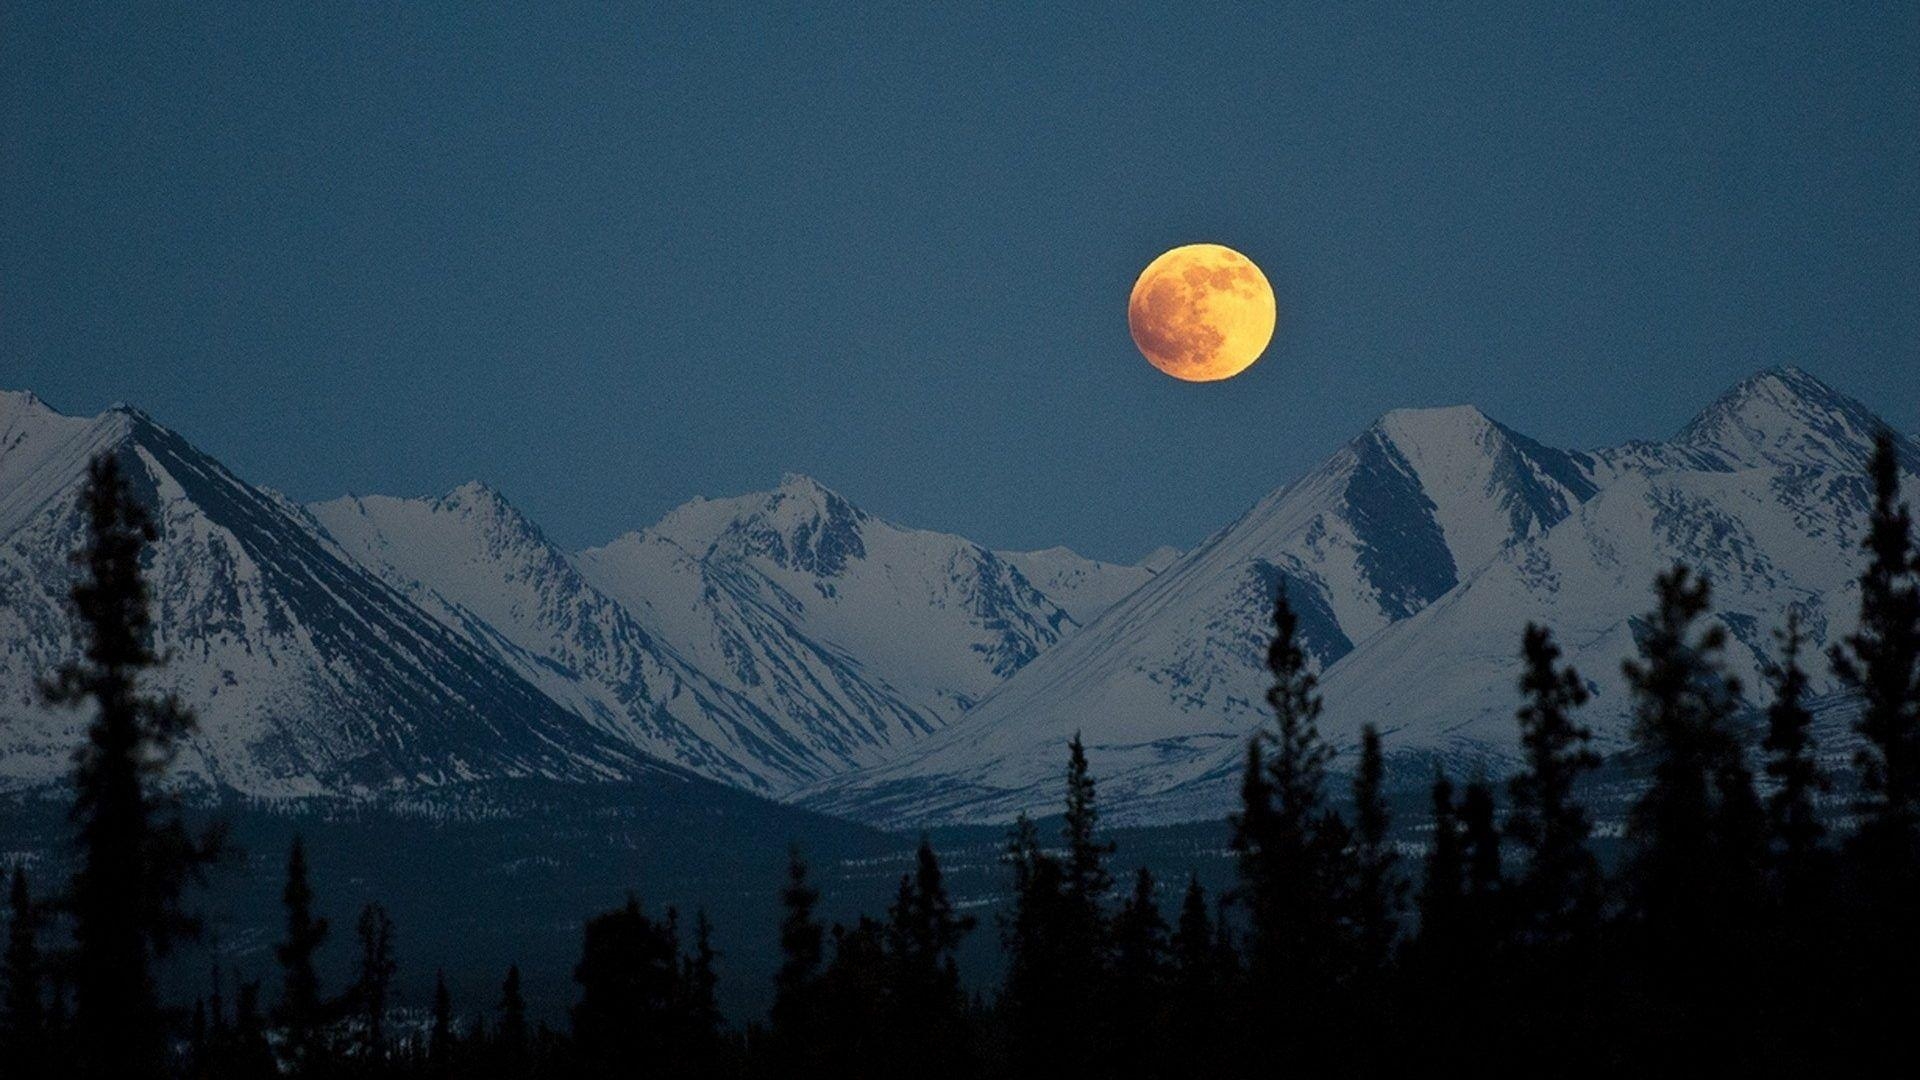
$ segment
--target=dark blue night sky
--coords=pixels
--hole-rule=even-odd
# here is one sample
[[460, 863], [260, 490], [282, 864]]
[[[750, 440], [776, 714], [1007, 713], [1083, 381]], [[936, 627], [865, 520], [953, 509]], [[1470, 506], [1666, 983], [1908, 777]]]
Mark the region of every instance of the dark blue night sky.
[[[1668, 433], [1726, 384], [1761, 366], [1797, 362], [1911, 429], [1920, 421], [1920, 7], [1897, 5], [1476, 6], [1444, 15], [1348, 5], [1089, 6], [1040, 14], [987, 4], [885, 12], [660, 6], [254, 5], [171, 11], [12, 2], [0, 9], [0, 387], [30, 388], [71, 413], [137, 402], [250, 478], [306, 500], [352, 491], [433, 494], [473, 477], [493, 482], [568, 545], [604, 541], [691, 497], [767, 488], [786, 470], [808, 471], [880, 515], [1015, 548], [1064, 542], [1099, 557], [1133, 558], [1162, 542], [1189, 545], [1394, 406], [1470, 402], [1547, 442], [1579, 446]], [[1225, 242], [1261, 263], [1281, 296], [1276, 347], [1241, 379], [1189, 386], [1154, 372], [1128, 341], [1124, 301], [1135, 274], [1166, 246]]]

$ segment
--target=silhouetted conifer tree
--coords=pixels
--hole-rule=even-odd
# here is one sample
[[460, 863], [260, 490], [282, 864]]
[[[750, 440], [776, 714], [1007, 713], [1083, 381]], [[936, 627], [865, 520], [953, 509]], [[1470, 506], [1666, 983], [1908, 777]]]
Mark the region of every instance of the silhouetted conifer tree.
[[1088, 924], [1087, 931], [1092, 948], [1097, 948], [1104, 914], [1102, 907], [1112, 886], [1112, 877], [1105, 863], [1114, 851], [1113, 844], [1100, 841], [1097, 835], [1098, 815], [1094, 782], [1080, 735], [1076, 732], [1069, 745], [1069, 762], [1063, 832], [1067, 847], [1064, 869], [1063, 890], [1068, 900], [1079, 909], [1078, 913]]
[[453, 1062], [455, 1038], [450, 992], [446, 982], [444, 968], [436, 971], [436, 981], [432, 1005], [431, 1022], [428, 1043], [427, 1062], [430, 1072], [436, 1075], [446, 1075], [450, 1073]]
[[327, 1001], [323, 998], [314, 959], [329, 930], [328, 921], [313, 914], [311, 889], [303, 841], [297, 834], [290, 847], [283, 901], [286, 915], [286, 937], [275, 949], [282, 972], [282, 995], [274, 1017], [283, 1034], [281, 1052], [289, 1070], [298, 1075], [315, 1070], [326, 1057], [325, 1035], [329, 1018]]
[[820, 895], [809, 883], [807, 866], [797, 847], [790, 851], [787, 883], [782, 894], [784, 913], [780, 931], [782, 962], [775, 976], [775, 994], [770, 1013], [770, 1051], [776, 1071], [798, 1075], [821, 1066], [819, 999], [819, 983], [824, 955], [825, 930], [814, 914]]
[[1628, 911], [1639, 937], [1642, 979], [1650, 1007], [1643, 1021], [1632, 1025], [1653, 1040], [1649, 1053], [1706, 1052], [1741, 1008], [1739, 996], [1754, 989], [1744, 969], [1759, 907], [1764, 853], [1763, 818], [1731, 719], [1738, 704], [1739, 684], [1723, 672], [1724, 627], [1695, 628], [1709, 606], [1709, 587], [1684, 566], [1677, 566], [1656, 580], [1657, 607], [1645, 618], [1639, 638], [1639, 657], [1622, 665], [1636, 702], [1632, 731], [1637, 750], [1652, 767], [1651, 782], [1630, 810], [1628, 824], [1629, 859], [1626, 872]]
[[1517, 714], [1525, 760], [1525, 769], [1508, 783], [1512, 804], [1505, 831], [1522, 853], [1519, 874], [1513, 883], [1515, 930], [1530, 944], [1558, 946], [1594, 932], [1600, 912], [1601, 878], [1598, 862], [1589, 846], [1591, 822], [1572, 792], [1580, 774], [1599, 767], [1600, 757], [1589, 748], [1592, 731], [1574, 722], [1571, 716], [1589, 697], [1576, 670], [1558, 665], [1561, 653], [1547, 628], [1529, 623], [1524, 634], [1523, 653], [1526, 667], [1519, 686], [1525, 699]]
[[833, 929], [834, 956], [822, 978], [822, 1047], [827, 1069], [822, 1075], [880, 1076], [899, 1067], [889, 1026], [895, 1006], [891, 990], [891, 969], [886, 947], [886, 926], [863, 914], [852, 928], [836, 925]]
[[1519, 685], [1524, 701], [1516, 713], [1525, 765], [1508, 783], [1511, 806], [1504, 833], [1520, 851], [1518, 872], [1506, 885], [1501, 931], [1510, 950], [1496, 960], [1499, 981], [1507, 983], [1506, 1012], [1527, 1017], [1511, 1041], [1508, 1067], [1521, 1071], [1553, 1070], [1563, 1058], [1566, 1040], [1592, 1038], [1598, 997], [1594, 985], [1603, 891], [1601, 867], [1589, 846], [1592, 824], [1573, 792], [1581, 774], [1598, 768], [1601, 758], [1589, 748], [1592, 732], [1572, 719], [1589, 697], [1578, 672], [1560, 664], [1561, 652], [1547, 628], [1529, 623], [1523, 634], [1522, 656], [1525, 666]]
[[1324, 802], [1325, 773], [1331, 752], [1320, 739], [1316, 723], [1322, 706], [1298, 636], [1297, 619], [1282, 588], [1277, 594], [1274, 615], [1275, 634], [1267, 656], [1274, 682], [1266, 697], [1276, 716], [1275, 729], [1258, 733], [1250, 743], [1242, 787], [1242, 810], [1235, 816], [1233, 844], [1239, 859], [1242, 899], [1249, 911], [1249, 978], [1255, 1015], [1285, 1016], [1292, 1028], [1280, 1037], [1293, 1040], [1300, 1065], [1309, 1071], [1329, 1067], [1331, 1046], [1341, 1035], [1335, 1030], [1336, 994], [1348, 948], [1344, 906], [1347, 887], [1347, 829]]
[[1870, 560], [1861, 578], [1860, 628], [1830, 651], [1832, 666], [1840, 681], [1861, 696], [1865, 706], [1855, 728], [1864, 740], [1855, 759], [1860, 772], [1859, 827], [1849, 843], [1873, 890], [1891, 909], [1909, 909], [1920, 872], [1920, 593], [1909, 509], [1900, 499], [1898, 454], [1893, 437], [1884, 431], [1877, 437], [1870, 467], [1874, 503], [1864, 544]]
[[1372, 984], [1384, 976], [1390, 962], [1405, 891], [1395, 872], [1396, 854], [1388, 839], [1391, 821], [1384, 790], [1384, 760], [1380, 734], [1374, 724], [1363, 725], [1361, 755], [1353, 784], [1355, 824], [1352, 832], [1353, 890], [1351, 909], [1357, 940], [1361, 980]]
[[1462, 1019], [1476, 1010], [1484, 1012], [1491, 1007], [1481, 996], [1476, 973], [1497, 960], [1474, 941], [1468, 922], [1467, 842], [1452, 782], [1440, 771], [1430, 790], [1432, 828], [1415, 903], [1419, 921], [1418, 933], [1409, 946], [1405, 970], [1411, 979], [1403, 990], [1407, 1003], [1408, 1029], [1400, 1033], [1399, 1047], [1418, 1046], [1434, 1062], [1456, 1064], [1461, 1061]]
[[39, 942], [41, 915], [32, 899], [24, 866], [16, 863], [11, 876], [8, 909], [8, 933], [4, 960], [0, 962], [0, 1030], [0, 1072], [33, 1080], [49, 1075], [48, 1024], [44, 999], [43, 960]]
[[670, 922], [656, 922], [645, 915], [635, 897], [629, 896], [626, 905], [590, 919], [584, 928], [581, 960], [573, 973], [582, 993], [572, 1013], [575, 1043], [585, 1075], [597, 1077], [619, 1074], [634, 1062], [661, 1062], [671, 1058], [678, 1017], [680, 969], [676, 933]]
[[1798, 662], [1805, 640], [1798, 611], [1792, 612], [1781, 635], [1782, 657], [1771, 673], [1773, 700], [1768, 709], [1768, 730], [1763, 744], [1768, 756], [1764, 771], [1776, 785], [1766, 802], [1769, 823], [1771, 868], [1784, 896], [1803, 899], [1824, 868], [1821, 848], [1826, 832], [1814, 801], [1832, 785], [1815, 754], [1810, 730], [1812, 719], [1805, 702], [1810, 678]]
[[1068, 921], [1062, 863], [1041, 847], [1036, 826], [1023, 814], [1018, 818], [1008, 838], [1006, 860], [1012, 872], [1012, 910], [1001, 917], [1001, 942], [1008, 959], [1008, 970], [1000, 1004], [1013, 1058], [1027, 1071], [1035, 1075], [1070, 1067], [1074, 1057], [1084, 1061], [1086, 1032], [1071, 1025], [1084, 1006], [1085, 986], [1069, 979], [1064, 958], [1066, 935], [1060, 929]]
[[1778, 635], [1783, 650], [1780, 659], [1767, 674], [1774, 695], [1767, 711], [1765, 772], [1775, 785], [1767, 800], [1767, 868], [1772, 887], [1767, 922], [1758, 939], [1766, 943], [1770, 989], [1754, 1022], [1768, 1059], [1782, 1068], [1810, 1069], [1833, 1058], [1822, 1014], [1834, 1007], [1826, 989], [1835, 970], [1832, 953], [1841, 940], [1834, 928], [1833, 853], [1824, 846], [1825, 830], [1815, 799], [1830, 788], [1830, 780], [1815, 754], [1807, 705], [1809, 678], [1799, 662], [1805, 639], [1798, 611], [1790, 611], [1785, 628]]
[[1708, 584], [1682, 565], [1661, 576], [1656, 583], [1658, 605], [1645, 621], [1637, 658], [1622, 665], [1635, 697], [1633, 737], [1653, 768], [1652, 782], [1633, 807], [1629, 820], [1632, 902], [1636, 914], [1662, 941], [1687, 942], [1725, 918], [1729, 906], [1753, 898], [1758, 836], [1753, 826], [1757, 804], [1731, 718], [1738, 704], [1739, 683], [1724, 673], [1720, 657], [1727, 635], [1717, 624], [1695, 633], [1695, 623], [1709, 610]]
[[722, 1020], [717, 1001], [717, 954], [712, 945], [712, 924], [705, 910], [697, 909], [693, 949], [682, 961], [679, 989], [679, 1045], [673, 1049], [679, 1075], [702, 1077], [714, 1075], [719, 1067], [722, 1050]]
[[1103, 1056], [1112, 1075], [1174, 1075], [1183, 1066], [1170, 1051], [1174, 1049], [1167, 1030], [1172, 1014], [1167, 1001], [1170, 985], [1168, 962], [1168, 927], [1157, 904], [1155, 879], [1146, 867], [1136, 871], [1133, 888], [1112, 920], [1112, 969], [1106, 1019], [1110, 1033]]
[[492, 1039], [496, 1075], [514, 1080], [527, 1076], [530, 1068], [530, 1052], [525, 1000], [522, 991], [520, 969], [516, 963], [509, 967], [502, 984], [500, 1000], [497, 1009], [499, 1016]]
[[223, 1077], [248, 1080], [261, 1080], [279, 1075], [280, 1071], [266, 1033], [265, 1021], [260, 1008], [260, 982], [254, 981], [241, 984], [238, 989], [234, 1024], [233, 1045], [223, 1057]]
[[1892, 1051], [1909, 1020], [1901, 1002], [1920, 959], [1920, 931], [1912, 915], [1920, 905], [1920, 579], [1909, 508], [1900, 498], [1900, 461], [1895, 437], [1884, 431], [1877, 436], [1869, 471], [1874, 501], [1863, 545], [1870, 558], [1860, 580], [1860, 617], [1857, 631], [1829, 650], [1832, 668], [1844, 687], [1856, 694], [1864, 706], [1854, 728], [1862, 739], [1854, 759], [1859, 775], [1856, 828], [1845, 843], [1849, 908], [1843, 920], [1851, 936], [1848, 953], [1856, 1004], [1851, 1010], [1849, 1045], [1866, 1055]]
[[957, 915], [945, 887], [937, 856], [929, 841], [923, 836], [917, 852], [915, 873], [902, 876], [896, 901], [890, 909], [886, 943], [889, 964], [892, 1031], [901, 1040], [898, 1052], [918, 1055], [933, 1076], [961, 1076], [968, 1066], [965, 1000], [959, 985], [956, 949], [975, 924], [972, 918]]
[[1217, 1075], [1225, 1071], [1230, 1058], [1228, 1053], [1233, 955], [1230, 941], [1226, 943], [1223, 957], [1221, 935], [1225, 929], [1216, 925], [1209, 904], [1209, 899], [1197, 875], [1190, 875], [1169, 943], [1167, 984], [1167, 1038], [1175, 1052], [1184, 1054], [1188, 1060], [1174, 1063], [1187, 1075]]
[[1416, 897], [1416, 907], [1420, 922], [1418, 940], [1421, 951], [1426, 954], [1457, 945], [1466, 887], [1464, 840], [1454, 801], [1454, 786], [1442, 772], [1436, 778], [1431, 789], [1431, 835], [1423, 863], [1422, 883]]
[[393, 944], [394, 926], [384, 907], [376, 903], [369, 903], [363, 908], [356, 925], [360, 954], [356, 977], [349, 996], [359, 1015], [362, 1059], [370, 1063], [381, 1063], [387, 1057], [386, 1018], [390, 1003], [392, 982], [398, 967]]
[[116, 456], [102, 455], [91, 462], [80, 502], [88, 527], [88, 541], [76, 558], [85, 572], [71, 592], [83, 658], [60, 668], [41, 690], [52, 704], [91, 703], [96, 711], [77, 759], [72, 819], [78, 830], [79, 861], [66, 898], [74, 938], [75, 1070], [82, 1075], [128, 1080], [158, 1075], [163, 1067], [162, 1035], [151, 965], [180, 937], [198, 931], [179, 903], [184, 888], [220, 848], [217, 832], [196, 841], [183, 827], [175, 803], [157, 791], [153, 782], [168, 765], [177, 741], [193, 727], [193, 716], [173, 698], [142, 695], [140, 676], [161, 662], [152, 649], [148, 591], [141, 567], [141, 554], [157, 535], [147, 511], [135, 500]]

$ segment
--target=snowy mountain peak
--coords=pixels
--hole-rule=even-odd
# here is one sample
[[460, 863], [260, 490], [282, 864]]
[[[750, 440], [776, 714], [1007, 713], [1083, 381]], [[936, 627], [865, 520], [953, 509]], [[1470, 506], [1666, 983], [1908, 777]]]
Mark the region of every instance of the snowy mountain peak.
[[1382, 415], [1372, 426], [1372, 430], [1383, 434], [1399, 443], [1439, 447], [1477, 438], [1494, 423], [1477, 407], [1469, 405], [1393, 409]]
[[495, 489], [480, 480], [471, 480], [451, 490], [441, 498], [441, 502], [452, 505], [482, 504], [493, 505], [507, 505], [505, 498]]
[[[1749, 377], [1728, 390], [1693, 419], [1672, 441], [1675, 446], [1697, 455], [1706, 467], [1727, 471], [1749, 468], [1861, 468], [1869, 455], [1875, 433], [1886, 425], [1872, 411], [1800, 369], [1788, 366], [1766, 370]], [[1920, 463], [1920, 449], [1910, 437], [1899, 436], [1908, 464]]]
[[30, 390], [19, 391], [0, 389], [0, 421], [4, 421], [16, 415], [31, 412], [55, 412]]
[[693, 557], [763, 557], [783, 568], [829, 578], [842, 572], [849, 561], [865, 557], [863, 531], [870, 517], [842, 496], [804, 475], [789, 473], [775, 490], [721, 499], [697, 498], [673, 510], [646, 532], [646, 538], [667, 540]]

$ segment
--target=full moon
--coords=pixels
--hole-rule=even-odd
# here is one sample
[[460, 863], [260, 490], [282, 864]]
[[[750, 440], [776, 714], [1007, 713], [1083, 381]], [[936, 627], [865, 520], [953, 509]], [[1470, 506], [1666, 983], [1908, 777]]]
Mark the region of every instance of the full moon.
[[1249, 368], [1268, 347], [1277, 323], [1276, 298], [1265, 276], [1251, 260], [1233, 249], [1214, 244], [1192, 244], [1171, 249], [1152, 261], [1140, 275], [1129, 298], [1128, 321], [1133, 340], [1149, 362], [1166, 374], [1185, 381], [1200, 382], [1225, 380]]

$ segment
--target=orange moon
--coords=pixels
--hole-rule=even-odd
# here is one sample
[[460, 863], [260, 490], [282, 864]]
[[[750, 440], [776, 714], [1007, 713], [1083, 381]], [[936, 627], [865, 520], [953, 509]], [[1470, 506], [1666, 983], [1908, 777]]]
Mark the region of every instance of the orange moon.
[[1277, 302], [1267, 278], [1248, 257], [1217, 244], [1192, 244], [1171, 249], [1152, 261], [1140, 275], [1129, 298], [1128, 319], [1132, 338], [1146, 359], [1167, 375], [1194, 383], [1232, 378], [1253, 364], [1269, 345], [1277, 323]]

